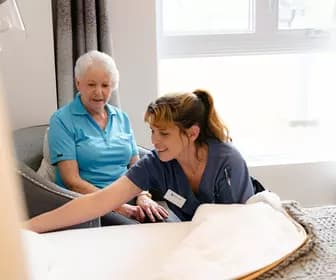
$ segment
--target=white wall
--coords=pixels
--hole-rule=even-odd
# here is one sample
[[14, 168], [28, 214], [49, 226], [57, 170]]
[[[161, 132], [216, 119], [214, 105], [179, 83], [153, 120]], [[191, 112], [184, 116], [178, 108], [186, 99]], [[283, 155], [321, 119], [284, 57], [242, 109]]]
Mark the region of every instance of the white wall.
[[0, 69], [5, 89], [5, 102], [7, 102], [11, 123], [13, 129], [27, 126], [47, 123], [51, 114], [56, 108], [56, 96], [53, 45], [52, 23], [51, 12], [51, 1], [41, 0], [17, 0], [26, 29], [26, 34], [16, 31], [14, 31], [9, 34], [3, 34], [1, 38], [2, 46], [2, 52], [0, 52]]
[[277, 193], [282, 199], [286, 199], [299, 201], [303, 206], [314, 206], [326, 204], [336, 204], [336, 162], [316, 162], [314, 163], [291, 164], [281, 165], [267, 166], [249, 167], [250, 173], [260, 180], [266, 188]]
[[150, 131], [143, 121], [143, 115], [148, 104], [156, 98], [158, 90], [157, 79], [157, 58], [156, 41], [155, 18], [155, 0], [145, 0], [141, 1], [127, 0], [114, 0], [109, 1], [112, 17], [113, 55], [120, 71], [120, 96], [122, 109], [127, 112], [133, 125], [138, 144], [149, 147], [151, 145], [150, 140]]

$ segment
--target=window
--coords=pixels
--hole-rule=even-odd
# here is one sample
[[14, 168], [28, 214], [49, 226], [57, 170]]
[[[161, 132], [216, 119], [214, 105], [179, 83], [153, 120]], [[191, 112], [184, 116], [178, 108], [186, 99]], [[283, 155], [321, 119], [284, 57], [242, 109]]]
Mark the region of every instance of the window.
[[159, 53], [159, 84], [160, 92], [191, 90], [199, 87], [208, 89], [214, 96], [216, 107], [225, 122], [229, 125], [235, 145], [240, 149], [250, 165], [277, 163], [299, 162], [335, 159], [336, 151], [333, 146], [336, 139], [336, 130], [333, 132], [336, 122], [336, 115], [333, 111], [336, 88], [333, 74], [336, 63], [334, 32], [336, 19], [336, 1], [288, 0], [237, 0], [233, 1], [217, 0], [161, 0], [158, 7]]
[[336, 11], [335, 0], [326, 0], [321, 3], [315, 0], [296, 0], [292, 1], [284, 0], [280, 0], [279, 3], [278, 22], [278, 26], [280, 30], [289, 29], [291, 30], [296, 29], [317, 29], [315, 28], [323, 29], [336, 28], [335, 22]]
[[[210, 6], [208, 1], [199, 1], [187, 0], [185, 1], [162, 1], [162, 18], [163, 22], [162, 26], [164, 34], [177, 35], [205, 34], [228, 33], [247, 33], [253, 31], [252, 21], [253, 5], [250, 1], [243, 0], [229, 1], [216, 0], [211, 2]], [[218, 6], [222, 7], [219, 11]]]

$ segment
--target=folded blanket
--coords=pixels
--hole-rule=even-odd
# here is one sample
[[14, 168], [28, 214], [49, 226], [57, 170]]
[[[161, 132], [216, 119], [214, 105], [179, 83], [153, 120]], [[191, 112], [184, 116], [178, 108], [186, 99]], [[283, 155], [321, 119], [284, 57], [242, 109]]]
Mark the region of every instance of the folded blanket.
[[281, 206], [280, 199], [273, 193], [265, 193], [254, 199], [245, 205], [222, 205], [206, 204], [199, 207], [192, 222], [194, 223], [192, 230], [170, 255], [169, 260], [154, 274], [152, 279], [168, 280], [175, 279], [193, 280], [202, 279], [233, 279], [245, 276], [271, 265], [292, 253], [304, 243], [307, 237], [305, 230], [288, 216]]

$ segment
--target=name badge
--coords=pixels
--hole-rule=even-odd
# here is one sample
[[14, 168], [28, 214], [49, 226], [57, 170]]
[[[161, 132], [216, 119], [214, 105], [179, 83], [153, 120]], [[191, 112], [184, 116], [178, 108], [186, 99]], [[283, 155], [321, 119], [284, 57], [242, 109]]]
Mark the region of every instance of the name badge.
[[180, 208], [182, 208], [186, 201], [186, 199], [173, 191], [169, 189], [168, 189], [163, 198], [172, 203]]

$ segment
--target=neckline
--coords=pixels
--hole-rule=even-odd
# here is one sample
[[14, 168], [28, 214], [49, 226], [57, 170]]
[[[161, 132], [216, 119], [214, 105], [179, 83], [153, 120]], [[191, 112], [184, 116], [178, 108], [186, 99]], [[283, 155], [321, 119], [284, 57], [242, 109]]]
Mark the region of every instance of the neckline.
[[176, 159], [175, 161], [178, 167], [180, 172], [183, 176], [183, 180], [184, 180], [183, 184], [186, 184], [188, 187], [188, 192], [192, 193], [193, 196], [198, 200], [199, 200], [198, 197], [204, 188], [204, 178], [207, 177], [209, 166], [210, 161], [209, 160], [211, 154], [212, 148], [211, 150], [211, 145], [210, 141], [207, 141], [208, 150], [207, 159], [205, 164], [203, 173], [200, 179], [199, 184], [197, 188], [197, 192], [196, 193], [194, 192], [192, 187], [189, 182], [188, 178], [179, 162]]

